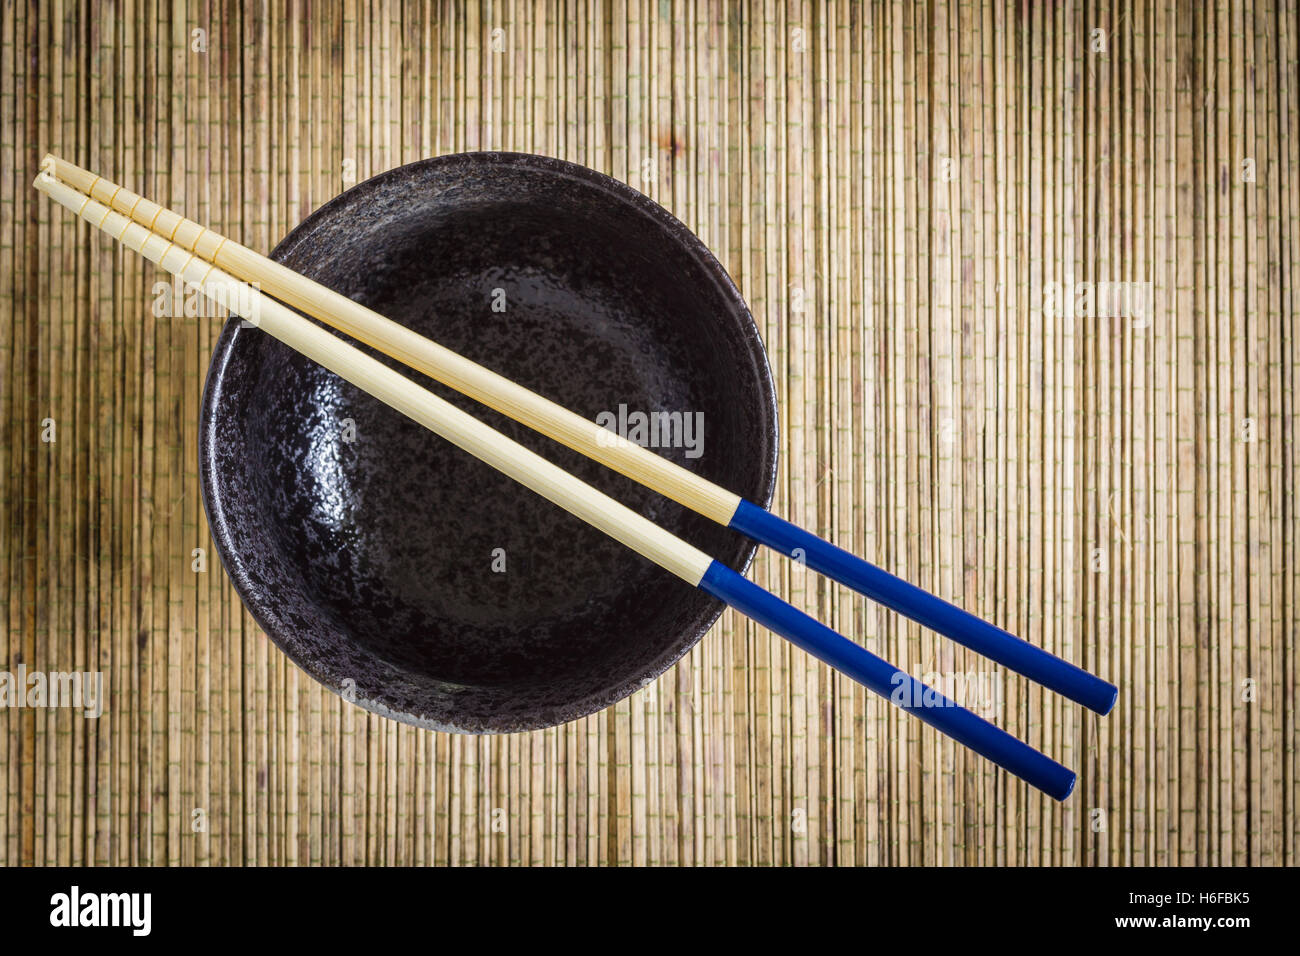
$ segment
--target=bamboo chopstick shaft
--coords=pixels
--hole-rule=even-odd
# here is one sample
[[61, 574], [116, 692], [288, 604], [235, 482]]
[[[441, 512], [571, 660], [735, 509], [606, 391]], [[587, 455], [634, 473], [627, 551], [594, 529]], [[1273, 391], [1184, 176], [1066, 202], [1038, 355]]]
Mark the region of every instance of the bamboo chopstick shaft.
[[238, 277], [256, 281], [265, 292], [318, 318], [344, 333], [579, 452], [726, 526], [740, 504], [740, 497], [665, 458], [436, 343], [329, 288], [130, 191], [53, 155], [45, 156], [44, 169], [75, 188]]
[[130, 220], [44, 172], [36, 179], [36, 187], [87, 221], [184, 280], [281, 341], [629, 547], [696, 587], [713, 559], [686, 542], [367, 355], [188, 250]]

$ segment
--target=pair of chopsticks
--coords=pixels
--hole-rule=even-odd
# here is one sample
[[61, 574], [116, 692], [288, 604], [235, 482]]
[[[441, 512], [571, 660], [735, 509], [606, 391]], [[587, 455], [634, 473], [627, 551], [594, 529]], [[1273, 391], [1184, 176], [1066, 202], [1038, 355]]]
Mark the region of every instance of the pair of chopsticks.
[[59, 158], [46, 156], [35, 188], [267, 333], [690, 583], [733, 607], [1058, 800], [1068, 797], [1076, 774], [818, 622], [697, 549], [286, 307], [291, 306], [674, 500], [808, 566], [1101, 714], [1110, 712], [1118, 692], [1113, 685], [895, 577], [742, 498], [317, 283], [155, 203]]

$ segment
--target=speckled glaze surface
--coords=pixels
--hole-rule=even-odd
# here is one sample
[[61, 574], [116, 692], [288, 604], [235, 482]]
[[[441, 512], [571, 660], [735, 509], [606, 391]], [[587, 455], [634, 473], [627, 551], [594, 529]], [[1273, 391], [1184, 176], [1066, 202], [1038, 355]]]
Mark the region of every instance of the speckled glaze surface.
[[[218, 553], [246, 607], [276, 644], [316, 680], [369, 710], [418, 726], [472, 733], [524, 731], [559, 724], [600, 710], [635, 691], [670, 667], [709, 629], [722, 605], [265, 335], [232, 318], [219, 338], [205, 387], [200, 433], [203, 496]], [[703, 413], [702, 455], [690, 458], [680, 446], [660, 452], [761, 505], [771, 500], [776, 464], [776, 412], [770, 371], [752, 318], [725, 271], [694, 235], [656, 203], [611, 178], [573, 164], [526, 154], [472, 153], [439, 157], [392, 170], [355, 187], [319, 209], [279, 244], [272, 257], [589, 418], [617, 409]], [[408, 369], [403, 372], [738, 570], [754, 552], [747, 540]]]

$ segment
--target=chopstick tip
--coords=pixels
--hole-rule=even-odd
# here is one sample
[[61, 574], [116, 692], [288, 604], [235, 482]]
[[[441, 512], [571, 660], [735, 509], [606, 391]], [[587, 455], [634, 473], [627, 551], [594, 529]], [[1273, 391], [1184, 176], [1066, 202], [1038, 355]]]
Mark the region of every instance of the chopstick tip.
[[40, 171], [33, 183], [34, 187], [41, 191], [46, 191], [41, 184], [46, 183], [51, 183], [56, 180], [57, 158], [51, 153], [47, 152], [43, 157], [40, 163]]
[[1070, 797], [1075, 787], [1077, 780], [1077, 774], [1071, 772], [1068, 782], [1061, 793], [1055, 797], [1058, 801], [1063, 802]]

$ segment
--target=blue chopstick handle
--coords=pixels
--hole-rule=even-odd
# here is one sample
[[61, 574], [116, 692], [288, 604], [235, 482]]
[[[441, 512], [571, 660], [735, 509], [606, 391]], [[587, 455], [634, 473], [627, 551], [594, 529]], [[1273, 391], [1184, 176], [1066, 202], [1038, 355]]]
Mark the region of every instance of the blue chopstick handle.
[[1105, 716], [1113, 708], [1117, 695], [1117, 687], [851, 554], [743, 499], [730, 523], [730, 527], [782, 553], [802, 560], [807, 566], [1041, 684]]
[[1076, 774], [985, 720], [963, 708], [717, 561], [713, 561], [700, 583], [700, 588], [724, 602], [885, 698], [1056, 799], [1065, 800], [1074, 788]]

